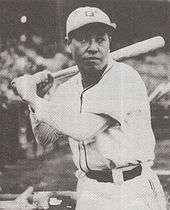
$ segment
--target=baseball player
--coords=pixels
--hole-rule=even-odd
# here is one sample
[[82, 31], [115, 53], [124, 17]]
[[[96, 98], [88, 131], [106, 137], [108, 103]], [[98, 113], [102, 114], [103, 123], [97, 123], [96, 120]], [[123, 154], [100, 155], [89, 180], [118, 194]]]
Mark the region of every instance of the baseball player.
[[77, 190], [78, 196], [76, 210], [166, 210], [165, 204], [164, 193], [157, 177], [150, 167], [152, 166], [154, 158], [155, 139], [151, 128], [150, 109], [146, 89], [144, 84], [138, 73], [128, 65], [114, 61], [109, 57], [111, 37], [116, 28], [116, 24], [111, 22], [107, 14], [97, 8], [89, 7], [82, 7], [75, 10], [69, 15], [66, 25], [66, 40], [77, 66], [72, 68], [78, 68], [79, 72], [78, 74], [60, 86], [50, 100], [46, 100], [37, 96], [36, 91], [36, 84], [47, 80], [47, 72], [43, 72], [33, 76], [23, 76], [16, 83], [18, 91], [23, 100], [27, 101], [32, 111], [31, 117], [35, 136], [38, 142], [42, 144], [48, 144], [49, 142], [56, 141], [59, 135], [64, 134], [68, 136], [74, 162], [78, 169], [76, 175], [78, 179]]

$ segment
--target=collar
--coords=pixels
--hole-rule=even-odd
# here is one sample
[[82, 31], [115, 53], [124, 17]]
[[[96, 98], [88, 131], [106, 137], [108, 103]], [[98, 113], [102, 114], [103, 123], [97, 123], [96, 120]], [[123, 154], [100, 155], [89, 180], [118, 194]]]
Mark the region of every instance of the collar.
[[111, 55], [109, 55], [108, 60], [108, 66], [107, 67], [103, 73], [101, 77], [102, 79], [104, 75], [111, 69], [113, 65], [116, 61], [114, 60], [113, 59]]
[[[104, 75], [108, 73], [108, 72], [112, 67], [116, 61], [114, 61], [111, 55], [109, 55], [108, 60], [108, 65], [107, 67], [101, 76], [100, 80], [96, 83], [91, 85], [91, 86], [88, 87], [84, 89], [82, 83], [81, 74], [79, 73], [73, 77], [76, 84], [76, 89], [77, 89], [79, 93], [81, 93], [92, 87], [98, 83], [104, 76]], [[76, 67], [78, 68], [77, 65]]]

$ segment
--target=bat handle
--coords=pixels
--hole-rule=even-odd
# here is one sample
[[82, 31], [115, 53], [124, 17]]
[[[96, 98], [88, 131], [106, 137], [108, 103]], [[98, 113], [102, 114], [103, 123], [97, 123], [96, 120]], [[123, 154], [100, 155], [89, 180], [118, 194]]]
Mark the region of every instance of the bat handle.
[[47, 81], [39, 83], [38, 85], [37, 83], [37, 94], [39, 97], [43, 97], [49, 90], [52, 86], [54, 81], [54, 77], [50, 74], [49, 75], [48, 73], [47, 78], [48, 76]]
[[[48, 77], [46, 81], [38, 83], [37, 86], [37, 94], [41, 97], [43, 97], [47, 91], [51, 88], [54, 81], [54, 77], [50, 74], [48, 74], [47, 77]], [[8, 89], [12, 89], [15, 95], [19, 96], [17, 88], [17, 86], [14, 80], [10, 82], [8, 87], [10, 88]], [[20, 78], [16, 78], [15, 80], [16, 80]], [[34, 78], [34, 75], [33, 76]]]

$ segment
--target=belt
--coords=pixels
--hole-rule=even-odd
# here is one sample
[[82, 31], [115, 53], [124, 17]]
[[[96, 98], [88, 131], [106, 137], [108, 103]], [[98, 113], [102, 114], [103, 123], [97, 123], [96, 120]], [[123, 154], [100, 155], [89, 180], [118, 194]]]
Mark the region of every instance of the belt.
[[[113, 183], [115, 182], [113, 176], [114, 178], [113, 174], [113, 170], [117, 170], [118, 170], [120, 169], [116, 169], [110, 170], [112, 169], [106, 169], [101, 171], [97, 170], [91, 170], [87, 172], [86, 171], [86, 176], [91, 179], [97, 180], [99, 182], [106, 182], [106, 183], [108, 182]], [[142, 171], [142, 167], [143, 166], [139, 165], [134, 168], [130, 170], [125, 171], [121, 171], [121, 175], [123, 176], [123, 181], [126, 181], [134, 178], [141, 175]]]

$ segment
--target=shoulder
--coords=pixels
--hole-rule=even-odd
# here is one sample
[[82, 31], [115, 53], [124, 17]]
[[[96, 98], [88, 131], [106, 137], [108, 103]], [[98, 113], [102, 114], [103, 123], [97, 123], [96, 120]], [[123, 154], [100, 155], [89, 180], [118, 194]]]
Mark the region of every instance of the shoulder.
[[121, 97], [130, 95], [136, 97], [136, 95], [141, 95], [143, 98], [143, 95], [147, 96], [147, 91], [144, 82], [137, 71], [130, 66], [126, 64], [118, 62], [113, 61], [113, 63], [111, 67], [105, 73], [98, 87], [102, 90], [98, 91], [101, 93], [102, 92], [108, 95], [113, 97]]
[[141, 78], [138, 72], [132, 67], [127, 64], [119, 62], [114, 61], [112, 65], [112, 66], [108, 72], [109, 76], [114, 77], [114, 75], [118, 74], [119, 75], [122, 77], [125, 77], [127, 79], [137, 79], [141, 80]]
[[113, 61], [111, 68], [107, 71], [105, 77], [107, 81], [113, 82], [120, 85], [120, 84], [124, 84], [125, 87], [126, 85], [127, 84], [140, 85], [144, 87], [145, 87], [144, 81], [142, 79], [138, 72], [132, 67], [124, 63]]

